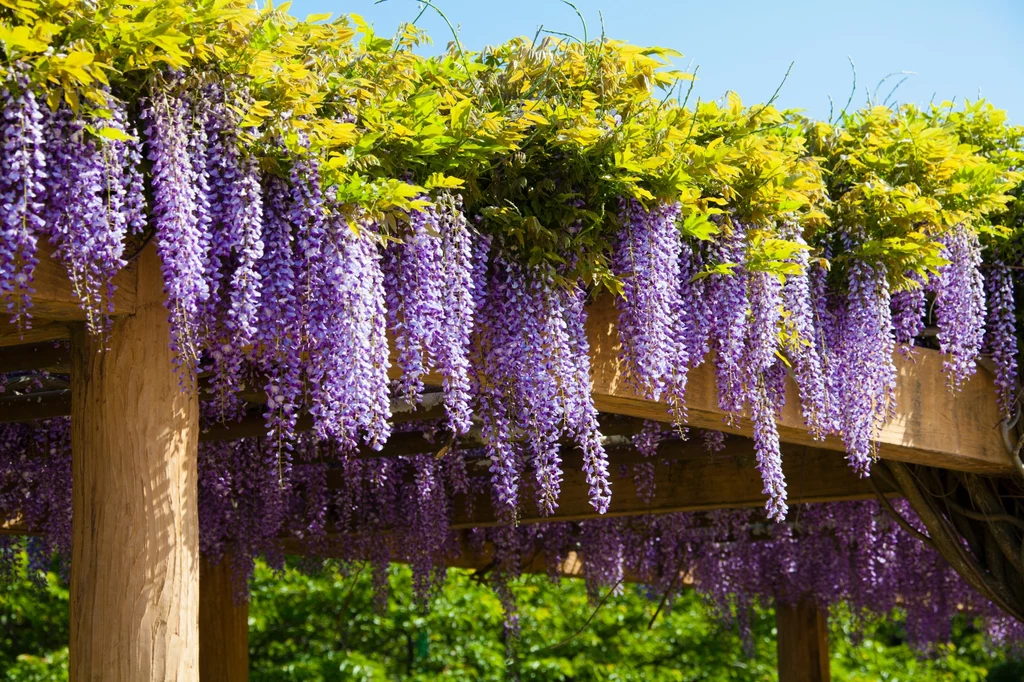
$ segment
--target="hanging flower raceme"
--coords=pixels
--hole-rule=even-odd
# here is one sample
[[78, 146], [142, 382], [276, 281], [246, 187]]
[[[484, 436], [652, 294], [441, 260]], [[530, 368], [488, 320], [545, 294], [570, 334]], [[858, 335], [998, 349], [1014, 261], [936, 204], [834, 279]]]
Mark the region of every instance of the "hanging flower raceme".
[[380, 252], [377, 246], [377, 226], [373, 223], [348, 216], [332, 206], [319, 234], [309, 232], [300, 239], [300, 248], [306, 255], [308, 270], [300, 276], [308, 288], [303, 300], [308, 307], [307, 377], [310, 389], [310, 410], [313, 415], [317, 434], [321, 439], [334, 438], [345, 451], [354, 451], [362, 440], [369, 448], [380, 450], [389, 437], [391, 410], [388, 383], [389, 354], [386, 333], [386, 305]]
[[225, 88], [211, 85], [200, 113], [206, 139], [205, 159], [210, 221], [205, 277], [211, 289], [205, 308], [207, 336], [205, 352], [211, 360], [212, 384], [223, 417], [236, 416], [243, 407], [237, 395], [243, 385], [243, 366], [248, 350], [256, 336], [261, 284], [258, 264], [263, 255], [263, 200], [257, 159], [245, 152], [240, 134], [240, 118]]
[[44, 137], [43, 125], [44, 115], [24, 73], [15, 71], [9, 76], [0, 93], [0, 141], [4, 162], [4, 172], [0, 174], [0, 296], [8, 296], [7, 309], [13, 325], [20, 328], [29, 326], [33, 273], [38, 261], [36, 253], [38, 237], [45, 229], [42, 201], [46, 190], [44, 183], [46, 160], [43, 153]]
[[703, 430], [701, 435], [705, 450], [710, 454], [714, 455], [724, 450], [725, 446], [726, 435], [724, 432], [712, 430]]
[[298, 300], [298, 283], [296, 274], [295, 233], [304, 229], [305, 225], [294, 225], [292, 219], [297, 212], [293, 210], [294, 197], [285, 179], [269, 176], [264, 182], [264, 252], [259, 265], [259, 275], [263, 284], [257, 332], [255, 336], [257, 363], [268, 378], [265, 385], [267, 400], [265, 413], [269, 436], [282, 452], [291, 450], [294, 439], [298, 405], [303, 391], [302, 363], [297, 362], [302, 344], [301, 331], [305, 322]]
[[745, 352], [740, 364], [749, 373], [744, 385], [745, 401], [750, 403], [754, 428], [754, 443], [757, 465], [764, 483], [763, 492], [769, 497], [765, 505], [770, 519], [783, 520], [787, 512], [785, 479], [782, 469], [781, 445], [775, 420], [777, 411], [781, 408], [780, 400], [784, 394], [771, 380], [777, 352], [779, 327], [781, 320], [782, 284], [775, 275], [764, 272], [754, 272], [749, 275], [749, 298], [751, 311]]
[[398, 365], [403, 371], [397, 389], [398, 395], [411, 403], [419, 402], [424, 389], [423, 379], [432, 368], [439, 348], [443, 314], [443, 302], [441, 292], [444, 282], [442, 263], [442, 248], [437, 208], [431, 207], [410, 212], [407, 229], [398, 242], [388, 245], [385, 251], [383, 265], [389, 324], [394, 334]]
[[522, 364], [521, 353], [522, 347], [515, 335], [519, 332], [518, 302], [519, 290], [524, 287], [521, 270], [518, 266], [496, 259], [492, 261], [485, 296], [480, 308], [481, 329], [480, 338], [482, 361], [477, 410], [482, 420], [482, 431], [491, 465], [494, 504], [497, 512], [505, 521], [512, 521], [517, 507], [520, 482], [520, 454], [518, 445], [515, 441], [512, 419], [516, 405], [517, 389], [514, 381], [518, 366]]
[[537, 506], [544, 515], [555, 510], [561, 479], [560, 440], [571, 435], [582, 447], [592, 503], [600, 512], [606, 510], [610, 496], [606, 458], [590, 393], [589, 356], [585, 332], [585, 310], [582, 291], [559, 289], [551, 278], [539, 272], [529, 271], [517, 262], [498, 256], [491, 261], [491, 272], [481, 318], [481, 337], [483, 364], [480, 405], [484, 436], [492, 462], [493, 479], [498, 506], [511, 514], [516, 507], [522, 465], [531, 464], [536, 473]]
[[411, 540], [408, 550], [412, 557], [413, 587], [415, 596], [425, 608], [431, 595], [443, 585], [446, 568], [444, 560], [456, 550], [452, 543], [452, 536], [448, 529], [448, 498], [435, 456], [429, 454], [416, 456], [412, 462], [416, 494], [412, 497]]
[[627, 376], [637, 392], [653, 400], [666, 399], [678, 420], [685, 417], [686, 372], [689, 362], [685, 341], [687, 337], [680, 316], [686, 307], [681, 288], [680, 254], [682, 250], [681, 237], [675, 221], [679, 213], [679, 206], [666, 204], [647, 210], [639, 201], [622, 199], [620, 203], [618, 239], [612, 255], [612, 270], [622, 282], [623, 294], [616, 302], [619, 312], [618, 329]]
[[746, 226], [734, 221], [718, 244], [713, 256], [716, 263], [732, 268], [729, 274], [713, 274], [708, 278], [707, 295], [708, 307], [712, 315], [712, 349], [716, 352], [715, 360], [720, 408], [729, 413], [734, 414], [741, 412], [748, 395], [745, 389], [745, 380], [750, 376], [743, 364], [749, 333], [748, 273], [746, 269]]
[[604, 439], [599, 429], [598, 412], [593, 402], [590, 369], [590, 348], [586, 333], [586, 292], [578, 282], [574, 289], [556, 291], [556, 296], [561, 297], [568, 337], [567, 355], [561, 357], [561, 389], [565, 405], [566, 428], [583, 450], [583, 466], [591, 504], [600, 514], [607, 511], [611, 501], [611, 488], [607, 457], [604, 446]]
[[603, 593], [610, 590], [614, 594], [622, 594], [625, 575], [625, 544], [623, 540], [623, 529], [620, 521], [616, 519], [604, 519], [592, 522], [581, 523], [581, 544], [583, 548], [584, 573], [588, 596], [592, 604], [597, 605], [605, 595]]
[[942, 237], [944, 256], [950, 263], [940, 267], [935, 287], [935, 312], [939, 329], [938, 336], [941, 351], [949, 356], [943, 365], [950, 390], [958, 390], [976, 371], [975, 361], [981, 350], [984, 335], [985, 309], [985, 293], [984, 282], [979, 267], [981, 263], [981, 247], [975, 232], [965, 225], [959, 224]]
[[836, 351], [840, 372], [841, 428], [848, 461], [860, 475], [867, 475], [874, 452], [872, 440], [876, 429], [890, 419], [895, 409], [896, 370], [893, 363], [894, 341], [888, 284], [885, 268], [881, 264], [870, 265], [860, 260], [852, 260], [849, 265], [847, 298], [844, 305]]
[[[823, 363], [819, 347], [811, 290], [809, 249], [802, 248], [797, 250], [794, 260], [799, 272], [787, 276], [781, 292], [783, 306], [788, 314], [785, 320], [786, 351], [790, 359], [799, 391], [804, 420], [812, 436], [821, 440], [828, 432], [826, 381]], [[807, 246], [796, 224], [789, 222], [783, 224], [782, 236], [803, 246]]]
[[445, 314], [444, 323], [440, 332], [440, 348], [438, 352], [438, 364], [441, 372], [449, 425], [453, 433], [464, 434], [471, 428], [471, 394], [470, 363], [471, 337], [475, 321], [474, 302], [473, 252], [474, 240], [462, 210], [462, 198], [458, 195], [442, 194], [437, 201], [440, 212], [440, 228], [442, 240], [442, 266], [443, 278], [442, 297]]
[[1005, 419], [1012, 419], [1017, 392], [1018, 366], [1017, 356], [1018, 348], [1013, 287], [1013, 271], [1002, 262], [996, 262], [986, 272], [986, 282], [988, 314], [985, 331], [985, 350], [990, 354], [995, 365], [995, 382], [999, 407]]
[[157, 88], [143, 104], [141, 115], [145, 125], [147, 157], [151, 163], [153, 202], [153, 219], [157, 251], [161, 259], [166, 298], [165, 304], [170, 314], [171, 346], [186, 378], [194, 376], [200, 359], [202, 338], [201, 316], [210, 292], [209, 285], [204, 276], [208, 235], [208, 200], [205, 188], [205, 164], [195, 162], [206, 146], [199, 144], [198, 133], [191, 124], [191, 111], [186, 102], [166, 89]]
[[91, 122], [63, 105], [48, 114], [43, 149], [46, 159], [44, 221], [57, 258], [66, 265], [73, 289], [85, 309], [87, 329], [94, 334], [104, 334], [110, 326], [109, 314], [113, 312], [113, 277], [124, 265], [124, 240], [128, 225], [124, 204], [125, 168], [109, 159], [111, 145], [88, 130]]
[[707, 279], [700, 276], [704, 268], [702, 249], [684, 241], [679, 252], [679, 286], [681, 306], [677, 312], [678, 316], [676, 341], [684, 350], [691, 368], [702, 364], [710, 349], [711, 321], [713, 316], [708, 299]]
[[656, 491], [656, 483], [655, 479], [657, 450], [664, 437], [664, 427], [661, 423], [648, 420], [645, 420], [640, 431], [630, 437], [633, 445], [644, 459], [634, 465], [634, 482], [638, 498], [645, 503], [649, 504], [653, 501]]
[[[40, 535], [27, 542], [29, 577], [42, 580], [55, 555], [59, 556], [65, 577], [71, 558], [72, 526], [70, 419], [58, 418], [32, 424], [0, 424], [0, 514], [5, 519], [18, 521]], [[8, 546], [12, 551], [0, 551], [0, 575], [11, 576], [11, 570], [16, 564], [22, 546]]]
[[205, 443], [198, 449], [198, 484], [199, 496], [198, 511], [200, 531], [200, 551], [208, 558], [216, 563], [226, 554], [234, 532], [235, 498], [238, 494], [233, 466], [233, 450], [235, 445], [229, 442]]
[[443, 194], [431, 208], [411, 210], [406, 231], [398, 242], [389, 244], [385, 251], [384, 266], [389, 321], [398, 354], [397, 362], [402, 371], [397, 391], [399, 396], [414, 404], [419, 402], [424, 389], [423, 378], [436, 367], [441, 371], [450, 428], [457, 434], [465, 434], [471, 427], [469, 363], [468, 359], [473, 320], [472, 239], [461, 211], [461, 199]]
[[908, 354], [913, 345], [915, 338], [923, 332], [927, 301], [925, 288], [920, 278], [914, 273], [908, 278], [919, 286], [896, 292], [891, 296], [891, 308], [892, 320], [897, 346], [902, 353]]

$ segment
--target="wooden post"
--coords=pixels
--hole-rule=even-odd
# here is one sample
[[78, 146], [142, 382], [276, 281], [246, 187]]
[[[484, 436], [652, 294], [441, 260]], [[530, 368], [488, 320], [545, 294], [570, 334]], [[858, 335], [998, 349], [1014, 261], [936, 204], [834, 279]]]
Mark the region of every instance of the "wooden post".
[[197, 488], [198, 401], [195, 395], [182, 392], [169, 347], [168, 313], [162, 304], [163, 290], [159, 259], [152, 245], [140, 256], [136, 314], [116, 319], [105, 349], [102, 341], [90, 337], [79, 323], [72, 333], [71, 375], [72, 385], [73, 529], [70, 587], [70, 681], [75, 682], [197, 682], [199, 671], [199, 574]]
[[778, 653], [778, 682], [829, 682], [830, 678], [827, 622], [825, 610], [820, 608], [809, 599], [804, 599], [794, 606], [776, 602], [777, 649]]
[[225, 558], [216, 565], [205, 559], [201, 559], [199, 620], [200, 648], [199, 668], [201, 682], [247, 682], [249, 661], [248, 642], [248, 604], [235, 604], [233, 596], [234, 592], [229, 561]]

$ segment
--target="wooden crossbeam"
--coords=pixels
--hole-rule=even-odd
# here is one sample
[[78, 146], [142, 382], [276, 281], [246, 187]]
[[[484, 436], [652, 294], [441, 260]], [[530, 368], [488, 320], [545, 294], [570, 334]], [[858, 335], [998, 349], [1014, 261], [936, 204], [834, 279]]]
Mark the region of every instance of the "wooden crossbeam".
[[[945, 388], [941, 354], [927, 349], [916, 349], [910, 357], [894, 356], [898, 375], [896, 392], [897, 416], [876, 434], [880, 458], [964, 471], [999, 474], [1009, 473], [1012, 466], [1001, 439], [992, 375], [983, 368], [955, 395]], [[588, 334], [591, 346], [594, 403], [601, 412], [665, 421], [670, 419], [666, 404], [641, 398], [627, 383], [619, 353], [617, 314], [612, 297], [604, 296], [589, 307]], [[36, 270], [35, 321], [32, 333], [23, 341], [62, 338], [67, 321], [83, 319], [62, 264], [53, 259], [45, 247]], [[724, 422], [727, 415], [718, 406], [713, 364], [710, 359], [690, 373], [687, 400], [689, 425], [751, 436], [753, 431], [750, 419], [742, 418], [730, 425]], [[777, 423], [782, 442], [843, 451], [841, 440], [831, 437], [820, 443], [811, 438], [803, 422], [796, 386], [792, 379], [787, 379], [786, 406]], [[118, 275], [115, 313], [131, 314], [135, 305], [136, 274], [133, 265]], [[12, 329], [0, 327], [0, 345], [10, 344]]]
[[[714, 455], [707, 453], [701, 444], [693, 441], [670, 441], [663, 443], [652, 460], [655, 464], [655, 495], [649, 502], [641, 498], [632, 475], [620, 476], [616, 474], [622, 465], [634, 465], [644, 459], [633, 447], [609, 448], [609, 468], [613, 475], [611, 508], [604, 516], [596, 512], [589, 502], [589, 490], [582, 467], [582, 453], [572, 448], [563, 454], [563, 476], [557, 508], [552, 516], [542, 516], [537, 512], [530, 480], [522, 483], [519, 523], [539, 523], [553, 521], [570, 521], [735, 508], [759, 508], [765, 505], [762, 479], [756, 468], [753, 444], [749, 439], [734, 437], [727, 440], [725, 450]], [[793, 505], [822, 502], [874, 499], [875, 495], [870, 483], [853, 473], [842, 455], [833, 451], [803, 446], [784, 446], [783, 467], [788, 483], [789, 503]], [[458, 529], [498, 525], [489, 492], [481, 493], [469, 506], [457, 500], [451, 525]], [[424, 451], [423, 439], [408, 438], [375, 454], [379, 457], [406, 455]], [[343, 470], [333, 469], [328, 472], [327, 484], [330, 489], [339, 489], [345, 481]], [[486, 459], [480, 459], [478, 470], [469, 472], [488, 476]], [[883, 480], [876, 483], [886, 495], [897, 492]]]
[[6, 305], [2, 296], [0, 296], [0, 354], [7, 354], [8, 348], [49, 341], [65, 340], [70, 338], [70, 331], [67, 322], [45, 320], [33, 318], [29, 328], [19, 327], [10, 323], [6, 311]]
[[[614, 447], [609, 450], [610, 468], [613, 473], [611, 508], [606, 515], [599, 514], [590, 506], [588, 488], [582, 468], [582, 454], [577, 450], [569, 450], [563, 457], [565, 472], [556, 511], [553, 516], [541, 516], [533, 503], [531, 487], [524, 481], [522, 509], [519, 516], [519, 523], [538, 523], [554, 521], [578, 521], [602, 518], [739, 508], [759, 508], [764, 506], [763, 482], [755, 466], [752, 440], [735, 437], [726, 440], [726, 449], [714, 455], [708, 454], [701, 444], [690, 441], [669, 441], [661, 445], [655, 458], [655, 495], [649, 503], [640, 498], [632, 475], [615, 475], [620, 466], [636, 464], [644, 459], [634, 448]], [[841, 455], [833, 451], [802, 446], [784, 446], [783, 467], [787, 476], [790, 505], [824, 502], [868, 500], [875, 497], [869, 482], [856, 476]], [[451, 527], [463, 529], [498, 525], [488, 492], [475, 498], [471, 513], [462, 500], [456, 502]], [[419, 434], [396, 434], [400, 439], [374, 456], [385, 457], [430, 452], [435, 446], [425, 443]], [[326, 483], [330, 489], [340, 489], [345, 479], [341, 469], [330, 469]], [[0, 534], [25, 534], [30, 531], [20, 521], [12, 521], [0, 529]], [[875, 483], [886, 494], [895, 494], [896, 490], [879, 478]], [[480, 459], [481, 467], [469, 473], [487, 476], [486, 460]]]
[[[757, 508], [765, 505], [762, 479], [755, 465], [752, 441], [740, 438], [730, 438], [723, 452], [710, 456], [699, 443], [674, 441], [663, 444], [656, 458], [654, 498], [648, 503], [640, 497], [632, 475], [621, 477], [616, 474], [620, 465], [638, 462], [641, 456], [634, 450], [613, 450], [609, 452], [610, 468], [613, 475], [611, 507], [605, 516], [598, 514], [591, 505], [580, 453], [572, 451], [563, 457], [563, 476], [557, 509], [551, 517], [540, 516], [531, 499], [524, 504], [519, 516], [519, 523], [535, 523], [549, 521], [576, 521], [601, 518], [738, 508]], [[857, 477], [849, 467], [842, 455], [833, 451], [802, 446], [784, 446], [783, 466], [787, 481], [790, 504], [874, 499], [874, 493], [868, 481]], [[498, 523], [488, 493], [475, 500], [470, 514], [462, 504], [457, 505], [452, 524], [457, 528], [487, 527]], [[882, 484], [882, 490], [887, 493], [896, 492], [890, 487]], [[533, 493], [528, 489], [520, 494], [527, 498]]]
[[42, 369], [67, 372], [70, 370], [70, 354], [68, 349], [52, 342], [43, 341], [19, 345], [0, 352], [0, 373], [4, 373]]
[[[897, 370], [896, 417], [876, 434], [880, 458], [979, 473], [1009, 473], [1012, 466], [998, 429], [1001, 419], [995, 399], [996, 393], [992, 375], [982, 367], [955, 395], [947, 390], [942, 369], [942, 356], [937, 351], [916, 348], [910, 358], [898, 353], [893, 357]], [[589, 307], [588, 330], [591, 352], [595, 403], [599, 411], [663, 421], [670, 419], [666, 405], [639, 397], [628, 384], [619, 355], [620, 346], [617, 330], [617, 310], [608, 296]], [[712, 358], [690, 373], [686, 399], [689, 425], [752, 436], [752, 423], [746, 418], [731, 426], [723, 422], [728, 415], [719, 408]], [[786, 405], [778, 420], [779, 435], [783, 442], [841, 451], [845, 449], [842, 442], [833, 436], [819, 443], [810, 436], [803, 420], [797, 386], [791, 377], [786, 379]]]
[[72, 395], [70, 390], [61, 390], [14, 396], [0, 397], [0, 423], [12, 423], [66, 416], [71, 414]]
[[[31, 315], [38, 320], [65, 322], [86, 320], [86, 316], [74, 291], [65, 266], [54, 256], [54, 249], [47, 241], [40, 241], [37, 254], [39, 262], [33, 273], [33, 289]], [[135, 313], [137, 289], [137, 263], [133, 262], [123, 269], [114, 277], [113, 314], [118, 315]], [[5, 310], [9, 301], [9, 295], [0, 295], [0, 310]]]

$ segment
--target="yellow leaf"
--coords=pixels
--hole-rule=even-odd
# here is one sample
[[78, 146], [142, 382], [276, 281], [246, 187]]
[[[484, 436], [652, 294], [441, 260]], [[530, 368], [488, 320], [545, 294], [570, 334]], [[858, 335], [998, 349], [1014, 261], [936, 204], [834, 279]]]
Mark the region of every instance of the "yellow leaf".
[[92, 63], [94, 59], [94, 55], [92, 53], [81, 51], [73, 51], [68, 54], [64, 61], [64, 66], [69, 69], [84, 66]]
[[122, 130], [112, 127], [107, 126], [96, 131], [97, 135], [106, 139], [118, 141], [127, 141], [135, 139]]
[[464, 187], [464, 181], [461, 179], [444, 175], [440, 173], [432, 173], [429, 177], [424, 186], [428, 189], [441, 188], [452, 189]]
[[65, 87], [64, 90], [64, 96], [65, 100], [73, 112], [77, 113], [79, 110], [80, 102], [77, 90], [73, 88]]
[[543, 116], [542, 115], [532, 111], [527, 111], [522, 114], [523, 118], [533, 123], [541, 125], [548, 125], [549, 123], [548, 119]]
[[467, 98], [453, 105], [450, 109], [450, 124], [453, 129], [463, 125], [468, 117], [468, 112], [472, 105], [472, 100]]
[[24, 52], [40, 52], [44, 51], [49, 47], [48, 42], [39, 39], [31, 34], [28, 26], [17, 26], [12, 28], [6, 25], [0, 25], [0, 39], [8, 49], [15, 48]]
[[393, 121], [391, 126], [392, 132], [401, 137], [411, 137], [415, 135], [415, 132], [409, 128], [401, 124]]

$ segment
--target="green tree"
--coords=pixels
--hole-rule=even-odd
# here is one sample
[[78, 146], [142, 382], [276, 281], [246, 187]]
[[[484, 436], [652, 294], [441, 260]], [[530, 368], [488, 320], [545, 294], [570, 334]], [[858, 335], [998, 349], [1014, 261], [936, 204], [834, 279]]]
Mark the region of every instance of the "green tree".
[[[638, 586], [629, 585], [595, 611], [580, 579], [553, 583], [543, 576], [527, 576], [515, 585], [521, 629], [521, 639], [509, 648], [504, 637], [502, 605], [490, 587], [469, 571], [452, 570], [427, 610], [412, 601], [411, 571], [395, 565], [389, 571], [391, 594], [384, 614], [376, 613], [369, 567], [354, 566], [345, 574], [335, 570], [306, 574], [293, 562], [281, 573], [259, 564], [253, 581], [250, 614], [251, 679], [255, 682], [301, 681], [306, 682], [467, 680], [496, 681], [517, 678], [526, 681], [772, 682], [776, 680], [774, 616], [770, 608], [755, 608], [750, 617], [752, 649], [745, 650], [737, 629], [722, 622], [696, 592], [686, 592], [670, 607], [662, 608]], [[835, 682], [1014, 682], [1024, 679], [1024, 669], [985, 647], [982, 635], [966, 621], [955, 622], [952, 642], [941, 645], [925, 659], [908, 646], [900, 614], [864, 623], [843, 609], [834, 609], [831, 618], [831, 666]], [[4, 679], [20, 682], [53, 682], [67, 679], [68, 592], [52, 571], [41, 585], [27, 578], [24, 562], [15, 578], [0, 588], [0, 667]]]

